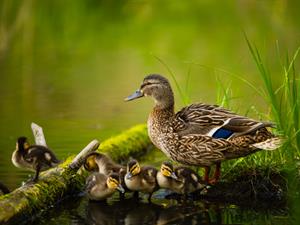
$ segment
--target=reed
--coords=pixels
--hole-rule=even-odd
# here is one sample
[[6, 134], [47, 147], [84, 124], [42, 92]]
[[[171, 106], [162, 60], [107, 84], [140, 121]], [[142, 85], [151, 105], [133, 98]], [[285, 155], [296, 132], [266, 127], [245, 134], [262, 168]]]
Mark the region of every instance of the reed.
[[[253, 59], [259, 71], [258, 76], [263, 82], [262, 92], [255, 87], [254, 90], [259, 91], [258, 94], [262, 95], [266, 103], [270, 108], [270, 113], [269, 118], [277, 124], [277, 128], [274, 132], [278, 135], [282, 136], [285, 140], [283, 146], [279, 149], [271, 152], [267, 151], [262, 151], [247, 157], [227, 162], [223, 165], [224, 175], [230, 175], [235, 170], [249, 168], [254, 169], [257, 167], [262, 167], [271, 170], [282, 170], [294, 168], [300, 156], [300, 111], [299, 107], [300, 101], [299, 93], [300, 89], [300, 79], [295, 67], [295, 62], [300, 50], [300, 48], [297, 49], [291, 58], [287, 55], [284, 62], [281, 65], [282, 70], [280, 74], [282, 82], [277, 87], [272, 80], [272, 73], [268, 70], [267, 63], [263, 61], [260, 53], [257, 47], [250, 42], [246, 37], [247, 44]], [[227, 91], [224, 90], [224, 96], [227, 96]]]

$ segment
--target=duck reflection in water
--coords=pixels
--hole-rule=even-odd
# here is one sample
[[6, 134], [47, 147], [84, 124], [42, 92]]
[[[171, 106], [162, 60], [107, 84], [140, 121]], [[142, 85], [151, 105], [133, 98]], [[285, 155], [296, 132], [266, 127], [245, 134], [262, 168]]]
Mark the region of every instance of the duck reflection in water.
[[89, 201], [87, 208], [87, 212], [88, 224], [102, 225], [106, 224], [112, 224], [110, 225], [117, 224], [131, 225], [138, 224], [156, 224], [161, 209], [160, 205], [137, 202], [132, 199], [127, 199], [123, 201], [114, 202], [110, 204], [106, 202], [99, 202]]
[[[208, 209], [198, 205], [181, 206], [175, 205], [166, 206], [150, 203], [137, 202], [132, 199], [125, 199], [127, 200], [110, 203], [104, 202], [88, 202], [87, 211], [87, 224], [100, 225], [107, 225], [122, 224], [126, 225], [155, 224], [159, 225], [170, 224], [213, 224], [210, 222], [214, 221], [215, 223], [215, 219], [211, 219]], [[222, 220], [217, 219], [218, 223]], [[212, 214], [215, 216], [215, 213]]]

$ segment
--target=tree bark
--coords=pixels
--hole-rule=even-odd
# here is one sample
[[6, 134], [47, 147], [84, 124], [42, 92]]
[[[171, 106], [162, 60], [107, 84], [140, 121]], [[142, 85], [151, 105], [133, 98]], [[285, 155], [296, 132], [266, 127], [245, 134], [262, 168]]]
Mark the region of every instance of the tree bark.
[[[78, 170], [81, 166], [83, 162], [82, 158], [85, 154], [81, 157], [78, 155], [75, 160], [71, 155], [65, 162], [56, 167], [41, 173], [37, 183], [23, 186], [6, 195], [0, 196], [0, 224], [4, 224], [8, 222], [23, 220], [33, 215], [41, 210], [44, 210], [52, 206], [65, 197], [69, 195], [77, 193], [81, 191], [83, 187], [87, 173]], [[147, 135], [147, 129], [145, 125], [138, 125], [122, 133], [103, 142], [97, 150], [111, 156], [112, 159], [119, 162], [127, 160], [130, 156], [137, 157], [144, 154], [147, 151], [153, 147]]]

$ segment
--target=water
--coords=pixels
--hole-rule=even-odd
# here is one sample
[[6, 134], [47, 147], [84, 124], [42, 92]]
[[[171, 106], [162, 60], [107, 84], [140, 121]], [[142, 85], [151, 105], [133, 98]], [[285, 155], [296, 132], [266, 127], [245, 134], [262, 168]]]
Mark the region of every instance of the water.
[[299, 30], [300, 22], [298, 14], [299, 2], [281, 0], [268, 2], [248, 0], [227, 3], [218, 1], [168, 1], [162, 5], [160, 1], [70, 1], [21, 1], [1, 0], [0, 5], [0, 137], [0, 180], [12, 190], [18, 187], [31, 173], [14, 167], [10, 160], [17, 136], [26, 135], [33, 141], [29, 123], [35, 122], [42, 126], [49, 146], [61, 160], [77, 153], [94, 138], [102, 140], [120, 132], [138, 123], [144, 123], [153, 103], [148, 99], [128, 103], [124, 103], [123, 99], [137, 89], [144, 76], [149, 73], [164, 73], [170, 80], [175, 92], [176, 104], [178, 109], [184, 105], [181, 97], [167, 69], [154, 57], [159, 57], [171, 68], [184, 93], [189, 96], [191, 102], [217, 103], [219, 95], [223, 96], [222, 88], [230, 88], [230, 105], [233, 110], [243, 114], [247, 113], [255, 118], [265, 118], [264, 114], [257, 112], [267, 112], [269, 108], [263, 97], [241, 80], [246, 79], [259, 88], [262, 84], [246, 44], [243, 30], [262, 52], [269, 64], [275, 84], [281, 83], [279, 76], [280, 72], [276, 44], [278, 42], [279, 52], [285, 53], [287, 49], [292, 54], [299, 45]]
[[[194, 224], [257, 224], [261, 225], [266, 224], [288, 224], [287, 210], [267, 208], [256, 210], [251, 208], [239, 207], [235, 205], [220, 203], [214, 203], [205, 201], [189, 202], [184, 205], [178, 203], [174, 200], [166, 200], [159, 198], [159, 194], [154, 195], [154, 199], [153, 203], [148, 203], [145, 198], [139, 202], [134, 201], [129, 194], [127, 199], [123, 201], [118, 200], [117, 194], [107, 202], [91, 202], [84, 198], [66, 199], [56, 206], [47, 211], [40, 214], [30, 223], [36, 225], [67, 224], [91, 224], [98, 225], [111, 224], [109, 225], [117, 224], [132, 225], [136, 224], [155, 225], [171, 224], [175, 225]], [[27, 220], [25, 224], [29, 223]]]

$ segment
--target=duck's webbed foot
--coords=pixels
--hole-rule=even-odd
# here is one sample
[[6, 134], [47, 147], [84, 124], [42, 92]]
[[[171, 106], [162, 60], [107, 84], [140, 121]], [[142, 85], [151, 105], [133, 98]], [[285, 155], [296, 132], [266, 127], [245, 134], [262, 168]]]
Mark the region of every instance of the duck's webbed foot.
[[216, 166], [214, 174], [212, 179], [209, 178], [209, 176], [211, 168], [209, 167], [205, 167], [205, 171], [204, 180], [207, 184], [212, 185], [214, 185], [219, 181], [221, 173], [221, 163], [219, 162], [215, 164], [217, 165]]

